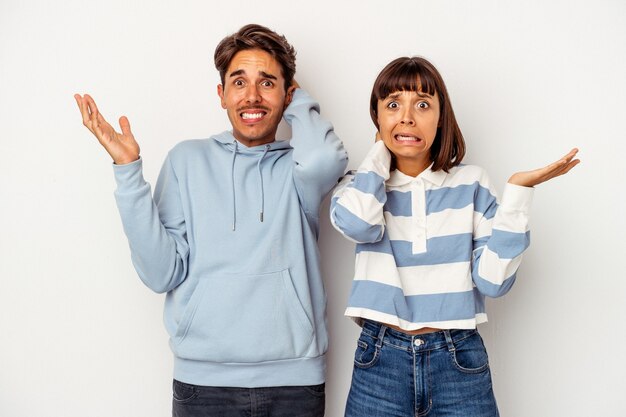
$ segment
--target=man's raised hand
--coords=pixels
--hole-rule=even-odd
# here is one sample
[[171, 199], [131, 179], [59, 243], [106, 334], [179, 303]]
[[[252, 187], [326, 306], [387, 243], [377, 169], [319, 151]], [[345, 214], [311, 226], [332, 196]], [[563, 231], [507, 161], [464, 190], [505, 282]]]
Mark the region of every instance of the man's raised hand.
[[120, 117], [119, 121], [121, 133], [117, 132], [104, 118], [99, 112], [94, 100], [87, 93], [83, 96], [75, 93], [74, 97], [81, 113], [84, 125], [90, 130], [113, 159], [114, 163], [119, 165], [129, 163], [138, 159], [140, 150], [139, 146], [135, 140], [130, 128], [130, 124], [128, 120], [125, 116]]

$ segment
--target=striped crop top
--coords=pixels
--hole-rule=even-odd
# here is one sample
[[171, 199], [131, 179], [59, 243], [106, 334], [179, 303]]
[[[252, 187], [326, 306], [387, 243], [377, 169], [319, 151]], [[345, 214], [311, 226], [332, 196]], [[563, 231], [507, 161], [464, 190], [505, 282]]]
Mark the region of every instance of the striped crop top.
[[529, 244], [528, 217], [534, 189], [507, 183], [500, 204], [484, 170], [476, 166], [462, 165], [452, 168], [449, 173], [427, 169], [415, 178], [396, 170], [390, 172], [391, 155], [381, 140], [372, 148], [356, 172], [348, 173], [334, 190], [331, 202], [331, 219], [333, 226], [347, 238], [356, 243], [355, 273], [346, 314], [355, 319], [365, 318], [397, 326], [406, 330], [416, 330], [424, 327], [469, 329], [486, 320], [484, 296], [497, 297], [508, 292], [514, 282], [523, 253]]

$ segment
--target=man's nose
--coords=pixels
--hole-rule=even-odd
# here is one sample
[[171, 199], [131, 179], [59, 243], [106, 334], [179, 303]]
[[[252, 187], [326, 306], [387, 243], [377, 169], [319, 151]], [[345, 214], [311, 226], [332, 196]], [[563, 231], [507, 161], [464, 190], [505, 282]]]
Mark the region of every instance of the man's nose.
[[252, 103], [261, 101], [261, 96], [259, 92], [258, 87], [255, 85], [250, 85], [246, 90], [246, 101]]

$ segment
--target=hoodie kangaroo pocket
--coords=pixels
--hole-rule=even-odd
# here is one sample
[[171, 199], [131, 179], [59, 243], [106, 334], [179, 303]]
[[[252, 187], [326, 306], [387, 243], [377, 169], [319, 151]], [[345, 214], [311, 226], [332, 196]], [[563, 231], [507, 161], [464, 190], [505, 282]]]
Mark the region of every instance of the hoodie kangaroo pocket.
[[298, 298], [288, 270], [256, 275], [222, 275], [201, 280], [190, 300], [172, 342], [174, 353], [181, 358], [204, 361], [246, 363], [290, 359], [306, 356], [310, 348], [313, 337], [313, 327]]

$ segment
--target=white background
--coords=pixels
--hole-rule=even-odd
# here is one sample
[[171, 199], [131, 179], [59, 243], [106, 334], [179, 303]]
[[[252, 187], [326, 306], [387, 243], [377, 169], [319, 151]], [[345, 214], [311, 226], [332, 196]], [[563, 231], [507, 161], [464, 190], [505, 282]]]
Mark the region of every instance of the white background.
[[[211, 59], [217, 42], [249, 21], [264, 24], [285, 35], [298, 51], [297, 80], [316, 97], [350, 153], [350, 168], [356, 167], [373, 141], [374, 129], [367, 110], [374, 77], [387, 62], [400, 55], [422, 55], [432, 60], [444, 76], [469, 150], [465, 162], [485, 166], [500, 190], [511, 172], [546, 165], [577, 145], [583, 163], [567, 176], [537, 187], [532, 213], [532, 243], [511, 294], [488, 303], [490, 322], [480, 327], [490, 353], [496, 393], [503, 416], [626, 416], [624, 389], [626, 329], [626, 276], [619, 263], [625, 259], [624, 116], [626, 97], [626, 2], [614, 0], [372, 1], [195, 1], [131, 0], [85, 1], [0, 0], [0, 416], [15, 417], [71, 416], [160, 417], [170, 415], [172, 361], [161, 320], [163, 296], [151, 293], [135, 275], [112, 194], [114, 185], [110, 159], [82, 125], [72, 94], [90, 92], [111, 122], [126, 114], [142, 147], [146, 177], [153, 185], [165, 153], [181, 139], [206, 137], [230, 126], [216, 94], [218, 76]], [[341, 417], [348, 388], [358, 327], [343, 315], [353, 268], [353, 246], [332, 230], [324, 212], [320, 242], [327, 293], [331, 343], [328, 360], [327, 417]]]

